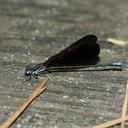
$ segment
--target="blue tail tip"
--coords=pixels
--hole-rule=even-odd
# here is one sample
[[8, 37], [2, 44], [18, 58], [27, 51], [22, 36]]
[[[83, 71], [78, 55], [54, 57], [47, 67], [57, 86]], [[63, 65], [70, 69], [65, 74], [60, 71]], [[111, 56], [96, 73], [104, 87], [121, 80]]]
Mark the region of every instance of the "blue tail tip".
[[123, 66], [123, 62], [121, 61], [113, 61], [112, 64], [112, 66]]

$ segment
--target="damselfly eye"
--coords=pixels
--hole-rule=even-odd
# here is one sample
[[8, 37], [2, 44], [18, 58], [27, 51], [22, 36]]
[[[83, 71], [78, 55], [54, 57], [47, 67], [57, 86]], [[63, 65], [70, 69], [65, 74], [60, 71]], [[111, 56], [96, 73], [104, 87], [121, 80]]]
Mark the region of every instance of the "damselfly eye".
[[31, 75], [31, 71], [29, 66], [26, 66], [25, 74], [26, 76], [30, 76]]
[[26, 70], [30, 70], [30, 66], [26, 66]]
[[27, 76], [31, 75], [31, 71], [30, 70], [26, 70], [25, 73], [26, 77]]

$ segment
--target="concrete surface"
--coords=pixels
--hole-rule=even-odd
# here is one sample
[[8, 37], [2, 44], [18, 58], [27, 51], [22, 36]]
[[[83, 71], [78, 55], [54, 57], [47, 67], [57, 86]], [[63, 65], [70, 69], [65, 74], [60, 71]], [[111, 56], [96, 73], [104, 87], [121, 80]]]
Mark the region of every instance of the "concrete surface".
[[[101, 63], [107, 63], [113, 60], [123, 60], [127, 65], [128, 59], [127, 60], [128, 52], [128, 47], [122, 47], [113, 45], [105, 41], [109, 37], [121, 40], [128, 40], [128, 27], [127, 23], [128, 19], [128, 0], [110, 0], [106, 1], [100, 0], [31, 0], [0, 0], [0, 64], [1, 62], [0, 71], [0, 124], [2, 124], [22, 103], [31, 93], [38, 83], [37, 81], [33, 80], [27, 82], [23, 82], [24, 78], [24, 70], [26, 65], [43, 62], [52, 55], [53, 55], [79, 38], [88, 34], [96, 34], [98, 37], [98, 41], [101, 46]], [[122, 108], [123, 100], [125, 95], [126, 81], [128, 78], [128, 71], [122, 71], [90, 72], [76, 72], [56, 73], [50, 74], [51, 79], [47, 85], [48, 89], [35, 100], [16, 122], [13, 126], [15, 128], [81, 128], [95, 125], [120, 117]]]

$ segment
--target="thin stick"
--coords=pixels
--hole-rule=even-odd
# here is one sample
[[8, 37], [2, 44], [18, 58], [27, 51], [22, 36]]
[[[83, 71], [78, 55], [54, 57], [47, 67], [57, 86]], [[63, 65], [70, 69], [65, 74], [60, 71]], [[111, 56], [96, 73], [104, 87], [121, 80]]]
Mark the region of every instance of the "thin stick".
[[113, 126], [118, 124], [121, 123], [121, 128], [124, 128], [124, 122], [127, 121], [128, 121], [128, 116], [126, 116], [128, 101], [128, 82], [127, 80], [126, 94], [123, 106], [122, 113], [122, 117], [118, 119], [113, 120], [102, 124], [101, 125], [97, 125], [91, 128], [105, 128]]
[[12, 116], [11, 116], [2, 124], [1, 128], [9, 128], [17, 119], [29, 105], [38, 95], [46, 89], [45, 87], [47, 80], [48, 82], [48, 77], [46, 76], [40, 83], [33, 92], [31, 96], [29, 96], [29, 98], [24, 102], [22, 106], [15, 111]]
[[101, 125], [97, 125], [91, 128], [105, 128], [110, 127], [116, 125], [125, 121], [128, 121], [128, 116], [126, 116], [124, 117], [122, 119], [122, 117], [118, 119], [113, 120], [102, 124]]
[[[122, 117], [125, 117], [127, 113], [127, 109], [128, 101], [128, 82], [127, 80], [126, 93], [123, 106], [122, 109]], [[124, 128], [125, 121], [124, 123], [124, 120], [121, 124], [121, 128]]]
[[128, 43], [128, 41], [124, 41], [111, 38], [108, 38], [107, 41], [117, 45], [119, 45], [123, 47], [127, 45]]

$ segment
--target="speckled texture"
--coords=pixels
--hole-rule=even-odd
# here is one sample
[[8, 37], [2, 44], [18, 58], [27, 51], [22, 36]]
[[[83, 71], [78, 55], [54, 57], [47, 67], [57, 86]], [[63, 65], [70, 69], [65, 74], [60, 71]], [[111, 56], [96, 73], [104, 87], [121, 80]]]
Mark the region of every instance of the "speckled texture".
[[[128, 61], [127, 56], [128, 47], [121, 47], [110, 44], [104, 41], [109, 37], [122, 40], [128, 40], [128, 27], [127, 23], [128, 19], [128, 0], [113, 0], [109, 1], [97, 0], [34, 0], [0, 0], [0, 64], [1, 62], [0, 71], [0, 124], [6, 120], [8, 116], [14, 112], [31, 93], [38, 83], [37, 81], [33, 80], [27, 82], [23, 82], [24, 78], [24, 70], [26, 65], [43, 62], [50, 56], [55, 54], [82, 36], [89, 34], [96, 34], [99, 40], [98, 41], [101, 46], [101, 63], [107, 63], [113, 60], [122, 60], [127, 64]], [[124, 71], [91, 72], [75, 72], [57, 73], [49, 74], [51, 79], [47, 85], [47, 90], [36, 99], [16, 122], [12, 127], [17, 128], [81, 128], [90, 126], [120, 117], [124, 97], [125, 93], [126, 81], [128, 78], [128, 73], [125, 69]]]

